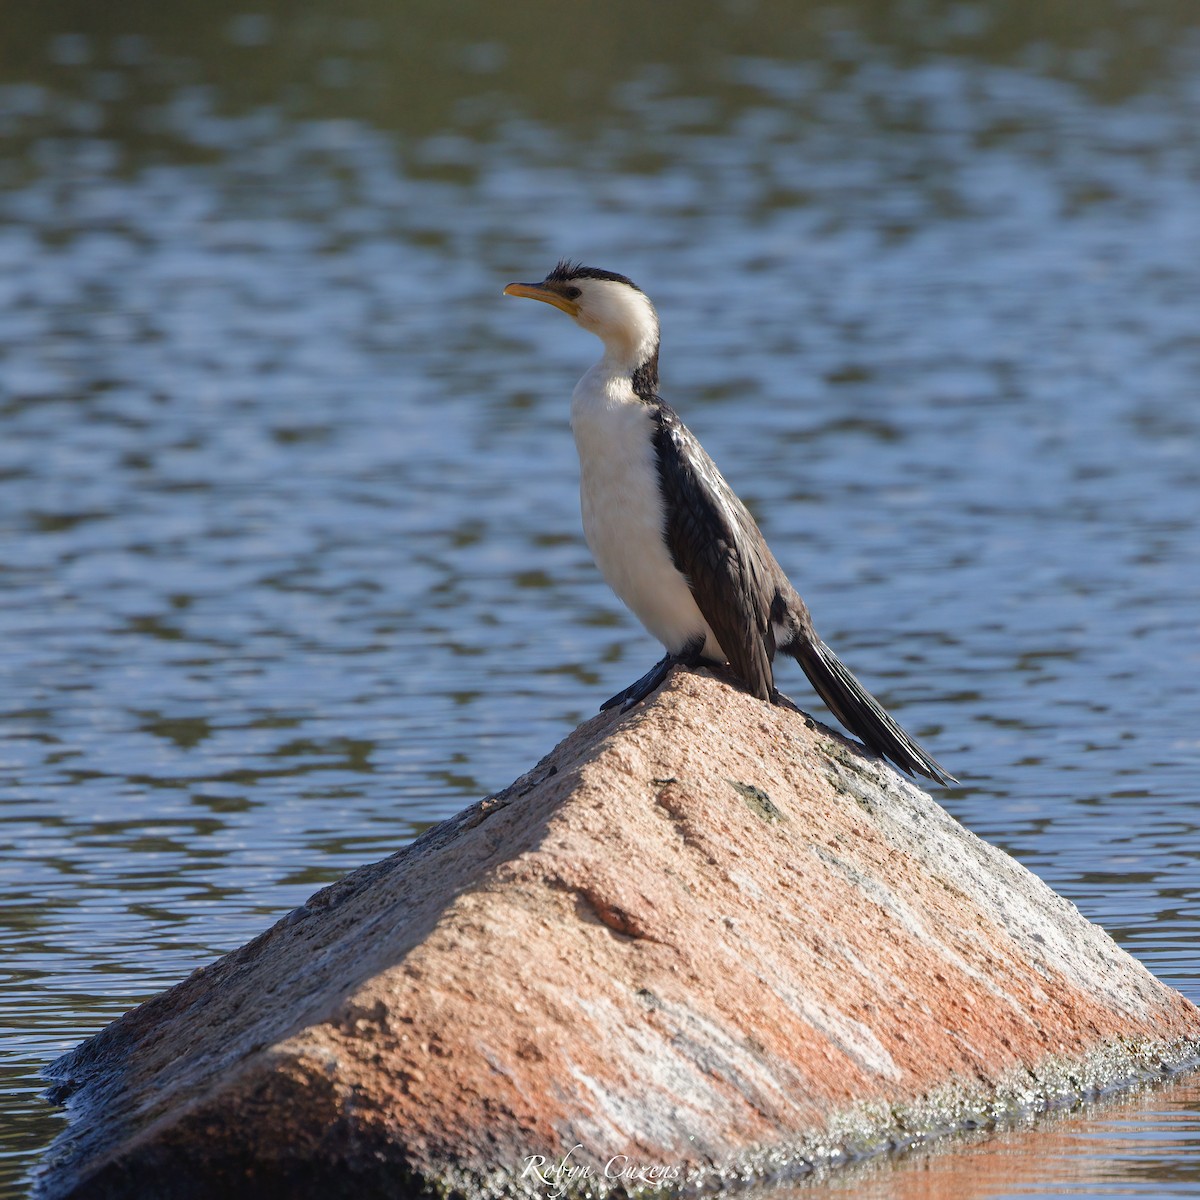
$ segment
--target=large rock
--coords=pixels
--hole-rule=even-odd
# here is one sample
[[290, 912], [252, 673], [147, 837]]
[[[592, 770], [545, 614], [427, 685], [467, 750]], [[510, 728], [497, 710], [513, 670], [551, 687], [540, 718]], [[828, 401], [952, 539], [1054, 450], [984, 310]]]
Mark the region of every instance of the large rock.
[[1016, 862], [966, 831], [926, 795], [798, 713], [765, 705], [704, 674], [677, 674], [654, 700], [628, 714], [591, 719], [513, 786], [446, 821], [397, 854], [331, 885], [258, 938], [115, 1022], [50, 1068], [75, 1117], [53, 1152], [40, 1191], [48, 1196], [400, 1196], [421, 1187], [472, 1194], [524, 1189], [546, 1195], [569, 1181], [581, 1190], [620, 1176], [677, 1186], [795, 1171], [1167, 1069], [1197, 1055], [1200, 1014]]

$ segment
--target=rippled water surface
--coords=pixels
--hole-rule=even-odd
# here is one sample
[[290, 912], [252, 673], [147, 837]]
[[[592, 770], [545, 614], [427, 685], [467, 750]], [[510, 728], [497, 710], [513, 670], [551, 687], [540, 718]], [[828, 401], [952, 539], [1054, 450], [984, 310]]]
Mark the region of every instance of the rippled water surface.
[[[38, 1096], [38, 1069], [92, 1030], [256, 932], [318, 887], [514, 777], [658, 654], [597, 578], [580, 536], [567, 396], [599, 347], [556, 312], [500, 298], [510, 278], [538, 278], [562, 253], [632, 275], [654, 296], [664, 322], [663, 387], [760, 518], [830, 643], [964, 782], [942, 799], [965, 824], [1020, 858], [1174, 986], [1200, 1001], [1200, 724], [1200, 133], [1200, 36], [1186, 4], [935, 4], [568, 6], [347, 4], [32, 7], [0, 45], [0, 1062], [0, 1190], [16, 1183], [60, 1125]], [[1200, 1099], [1188, 1084], [955, 1151], [985, 1195], [1200, 1194]], [[871, 1184], [903, 1196], [912, 1161]], [[780, 683], [808, 706], [803, 681], [785, 666]], [[1004, 1156], [1024, 1156], [1018, 1177], [992, 1171]]]
[[1197, 1195], [1196, 1161], [1200, 1150], [1197, 1115], [1200, 1104], [1200, 1086], [1193, 1077], [1166, 1087], [1153, 1086], [1096, 1103], [1074, 1112], [1045, 1114], [1021, 1127], [954, 1137], [893, 1160], [866, 1163], [802, 1186], [771, 1192], [768, 1200], [811, 1200], [853, 1197], [857, 1200], [1012, 1200], [1041, 1196], [1088, 1198], [1138, 1197], [1193, 1198]]

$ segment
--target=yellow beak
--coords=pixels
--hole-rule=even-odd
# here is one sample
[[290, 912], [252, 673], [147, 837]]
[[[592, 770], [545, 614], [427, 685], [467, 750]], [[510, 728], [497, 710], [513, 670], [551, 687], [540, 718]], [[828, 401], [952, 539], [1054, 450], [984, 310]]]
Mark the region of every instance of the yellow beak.
[[579, 311], [577, 302], [564, 296], [559, 292], [543, 284], [532, 284], [515, 282], [505, 286], [504, 295], [534, 299], [547, 303], [563, 311], [573, 318], [577, 316]]

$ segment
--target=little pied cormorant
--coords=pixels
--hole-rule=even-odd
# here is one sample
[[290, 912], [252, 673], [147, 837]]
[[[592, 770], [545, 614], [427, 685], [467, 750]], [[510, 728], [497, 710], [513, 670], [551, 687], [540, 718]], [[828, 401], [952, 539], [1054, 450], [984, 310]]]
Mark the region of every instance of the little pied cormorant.
[[832, 714], [871, 749], [904, 770], [947, 784], [956, 781], [906, 733], [817, 636], [807, 607], [770, 551], [753, 518], [676, 412], [658, 396], [659, 319], [648, 297], [626, 276], [563, 261], [540, 283], [511, 283], [504, 294], [543, 301], [561, 310], [604, 342], [604, 356], [581, 378], [572, 395], [571, 422], [580, 461], [582, 517], [586, 541], [606, 582], [668, 652], [653, 669], [602, 707], [633, 706], [661, 685], [673, 665], [727, 665], [752, 695], [778, 703], [772, 664], [777, 649], [795, 658]]

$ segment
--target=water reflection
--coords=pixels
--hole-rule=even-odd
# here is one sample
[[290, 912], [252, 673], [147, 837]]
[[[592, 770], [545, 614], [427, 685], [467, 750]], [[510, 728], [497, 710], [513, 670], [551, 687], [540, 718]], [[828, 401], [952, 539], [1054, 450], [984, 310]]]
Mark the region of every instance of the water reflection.
[[868, 1164], [806, 1185], [766, 1193], [776, 1200], [802, 1200], [807, 1197], [852, 1195], [860, 1200], [1000, 1200], [1011, 1197], [1195, 1196], [1197, 1157], [1200, 1153], [1200, 1084], [1193, 1075], [1169, 1087], [1146, 1087], [1129, 1096], [1103, 1101], [1077, 1112], [1045, 1114], [1025, 1128], [957, 1137], [939, 1146], [936, 1153], [923, 1148], [897, 1159]]
[[756, 513], [831, 644], [968, 784], [947, 801], [969, 826], [1018, 855], [1174, 984], [1199, 997], [1194, 618], [1200, 594], [1195, 545], [1200, 222], [1196, 220], [1200, 54], [1186, 7], [894, 4], [641, 6], [618, 0], [600, 16], [548, 6], [458, 5], [453, 27], [435, 5], [59, 6], [30, 9], [0, 47], [0, 600], [0, 923], [4, 1068], [12, 1082], [0, 1172], [13, 1178], [57, 1124], [35, 1098], [36, 1067], [121, 1011], [245, 938], [346, 868], [383, 855], [466, 801], [507, 782], [656, 654], [597, 579], [579, 534], [566, 399], [594, 344], [562, 324], [530, 322], [500, 303], [499, 287], [568, 253], [627, 271], [651, 290], [665, 321], [664, 386]]

